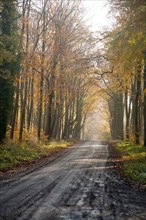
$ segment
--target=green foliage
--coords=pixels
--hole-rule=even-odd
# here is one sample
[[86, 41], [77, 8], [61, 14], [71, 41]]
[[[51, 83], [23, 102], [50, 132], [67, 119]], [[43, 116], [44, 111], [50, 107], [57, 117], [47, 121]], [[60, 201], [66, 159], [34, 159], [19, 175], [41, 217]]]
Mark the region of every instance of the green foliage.
[[12, 107], [12, 103], [11, 101], [13, 96], [12, 87], [12, 83], [6, 80], [1, 77], [0, 78], [0, 142], [5, 138], [6, 134], [7, 126], [9, 115], [10, 112]]
[[135, 145], [130, 143], [131, 142], [122, 142], [116, 145], [116, 149], [120, 151], [122, 153], [122, 157], [124, 161], [124, 171], [126, 175], [126, 176], [135, 181], [141, 184], [146, 184], [146, 150], [143, 146], [139, 145]]
[[32, 161], [35, 159], [51, 155], [58, 151], [63, 149], [72, 144], [71, 142], [59, 141], [61, 142], [53, 141], [49, 143], [41, 143], [35, 144], [31, 142], [23, 143], [12, 143], [1, 145], [0, 146], [0, 169], [10, 168], [11, 167], [16, 165], [16, 164]]
[[10, 113], [13, 102], [13, 89], [14, 91], [13, 83], [15, 79], [15, 77], [19, 71], [19, 48], [17, 28], [17, 19], [16, 2], [15, 0], [7, 1], [1, 0], [0, 3], [0, 52], [1, 50], [0, 59], [0, 142], [5, 138], [6, 134], [7, 126]]
[[143, 59], [143, 51], [145, 47], [146, 43], [145, 30], [145, 14], [146, 8], [145, 1], [141, 0], [141, 1], [133, 1], [126, 0], [122, 1], [118, 0], [109, 0], [112, 6], [112, 11], [117, 12], [116, 19], [117, 23], [114, 29], [109, 34], [111, 38], [108, 47], [109, 45], [109, 51], [112, 51], [112, 60], [115, 65], [119, 64], [120, 72], [121, 70], [124, 74], [125, 72], [126, 71], [131, 71], [137, 60], [138, 59]]
[[17, 24], [17, 18], [18, 16], [16, 8], [16, 1], [14, 0], [10, 0], [12, 1], [1, 1], [0, 4], [1, 8], [0, 25], [0, 33], [1, 31], [0, 38], [0, 52], [1, 50], [0, 59], [0, 76], [6, 79], [13, 78], [16, 74], [18, 72], [19, 62], [19, 58], [18, 60], [19, 54], [18, 56], [19, 46], [19, 40]]
[[14, 79], [15, 75], [19, 72], [19, 53], [18, 55], [19, 46], [17, 45], [18, 43], [18, 39], [13, 39], [15, 38], [6, 35], [2, 35], [1, 37], [0, 35], [0, 49], [1, 53], [0, 58], [0, 76], [6, 79], [10, 80]]

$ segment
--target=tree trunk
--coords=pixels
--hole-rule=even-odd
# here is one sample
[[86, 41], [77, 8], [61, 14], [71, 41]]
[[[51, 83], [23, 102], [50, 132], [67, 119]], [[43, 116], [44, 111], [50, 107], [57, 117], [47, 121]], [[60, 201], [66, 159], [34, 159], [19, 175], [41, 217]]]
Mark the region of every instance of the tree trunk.
[[25, 114], [26, 110], [27, 96], [28, 88], [27, 90], [28, 81], [27, 83], [27, 78], [25, 78], [26, 82], [25, 83], [24, 98], [21, 102], [22, 107], [21, 110], [20, 126], [19, 135], [19, 141], [22, 141], [23, 130], [25, 121]]
[[108, 102], [110, 115], [110, 122], [111, 136], [113, 140], [119, 140], [117, 139], [123, 140], [123, 109], [124, 109], [123, 102], [123, 95], [119, 93], [118, 95], [118, 93], [116, 94], [114, 93]]
[[39, 100], [38, 107], [38, 129], [37, 133], [38, 141], [40, 140], [41, 131], [42, 121], [42, 109], [43, 95], [43, 81], [44, 83], [43, 72], [44, 72], [42, 67], [41, 73], [40, 86]]
[[129, 140], [130, 138], [130, 123], [131, 109], [131, 102], [132, 100], [130, 95], [128, 95], [128, 88], [126, 88], [127, 91], [125, 93], [125, 111], [126, 121], [126, 125], [125, 129], [126, 127], [125, 131], [126, 135], [126, 140]]
[[11, 130], [10, 135], [10, 139], [13, 139], [14, 135], [15, 126], [17, 113], [18, 109], [19, 94], [19, 82], [17, 82], [16, 96], [14, 108], [13, 112]]
[[141, 90], [141, 65], [142, 64], [138, 63], [137, 71], [136, 82], [136, 89], [135, 104], [135, 140], [136, 144], [140, 144], [140, 132], [141, 134], [140, 129], [141, 131], [140, 124], [140, 120], [139, 122], [140, 116], [139, 118], [140, 110], [140, 106]]
[[146, 51], [144, 51], [144, 145], [146, 148]]
[[30, 107], [29, 105], [28, 110], [27, 125], [27, 129], [29, 132], [30, 129], [32, 117], [33, 111], [33, 105], [34, 101], [33, 97], [34, 89], [34, 72], [33, 74], [31, 82], [30, 100], [31, 98], [30, 103]]

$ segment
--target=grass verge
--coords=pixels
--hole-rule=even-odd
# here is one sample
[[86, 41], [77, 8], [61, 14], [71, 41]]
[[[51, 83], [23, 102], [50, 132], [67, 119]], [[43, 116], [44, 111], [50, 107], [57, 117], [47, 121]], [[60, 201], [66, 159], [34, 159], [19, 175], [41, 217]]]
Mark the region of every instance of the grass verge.
[[122, 143], [117, 143], [115, 147], [117, 151], [118, 150], [121, 154], [124, 162], [123, 168], [124, 166], [124, 172], [127, 177], [136, 182], [142, 185], [146, 185], [146, 148], [140, 145], [135, 145], [128, 142], [120, 142]]
[[0, 170], [4, 170], [12, 167], [18, 164], [25, 163], [23, 162], [28, 162], [32, 161], [36, 159], [43, 158], [43, 157], [51, 155], [61, 150], [66, 148], [72, 144], [72, 142], [62, 141], [56, 142], [58, 141], [51, 141], [53, 142], [45, 143], [34, 143], [36, 144], [30, 142], [24, 143], [9, 143], [1, 145], [0, 146]]

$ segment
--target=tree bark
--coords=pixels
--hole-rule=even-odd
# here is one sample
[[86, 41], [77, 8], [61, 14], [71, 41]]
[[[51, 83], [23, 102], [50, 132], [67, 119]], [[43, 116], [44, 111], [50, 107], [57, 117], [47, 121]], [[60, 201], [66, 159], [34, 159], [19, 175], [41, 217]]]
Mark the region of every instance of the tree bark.
[[14, 108], [13, 112], [11, 130], [10, 135], [10, 139], [13, 139], [14, 137], [14, 133], [15, 127], [16, 119], [18, 108], [19, 94], [19, 82], [17, 82], [16, 96]]
[[146, 49], [144, 52], [144, 145], [146, 148]]
[[140, 106], [141, 90], [141, 64], [139, 61], [137, 69], [136, 84], [136, 89], [135, 104], [135, 140], [136, 144], [140, 144], [140, 120], [139, 122], [140, 116], [139, 118], [140, 110]]

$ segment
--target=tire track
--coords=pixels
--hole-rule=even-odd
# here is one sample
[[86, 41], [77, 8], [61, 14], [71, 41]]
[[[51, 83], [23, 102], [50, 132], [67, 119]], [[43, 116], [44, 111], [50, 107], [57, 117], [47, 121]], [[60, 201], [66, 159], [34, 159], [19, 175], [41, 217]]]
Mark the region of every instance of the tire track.
[[88, 142], [69, 150], [68, 152], [45, 166], [31, 172], [11, 182], [1, 185], [0, 200], [0, 220], [83, 220], [81, 219], [90, 220], [135, 220], [146, 219], [146, 193], [140, 194], [140, 192], [135, 190], [130, 192], [131, 189], [121, 180], [114, 176], [112, 171], [113, 167], [110, 163], [107, 163], [107, 159], [109, 155], [108, 151], [108, 147], [100, 142]]

